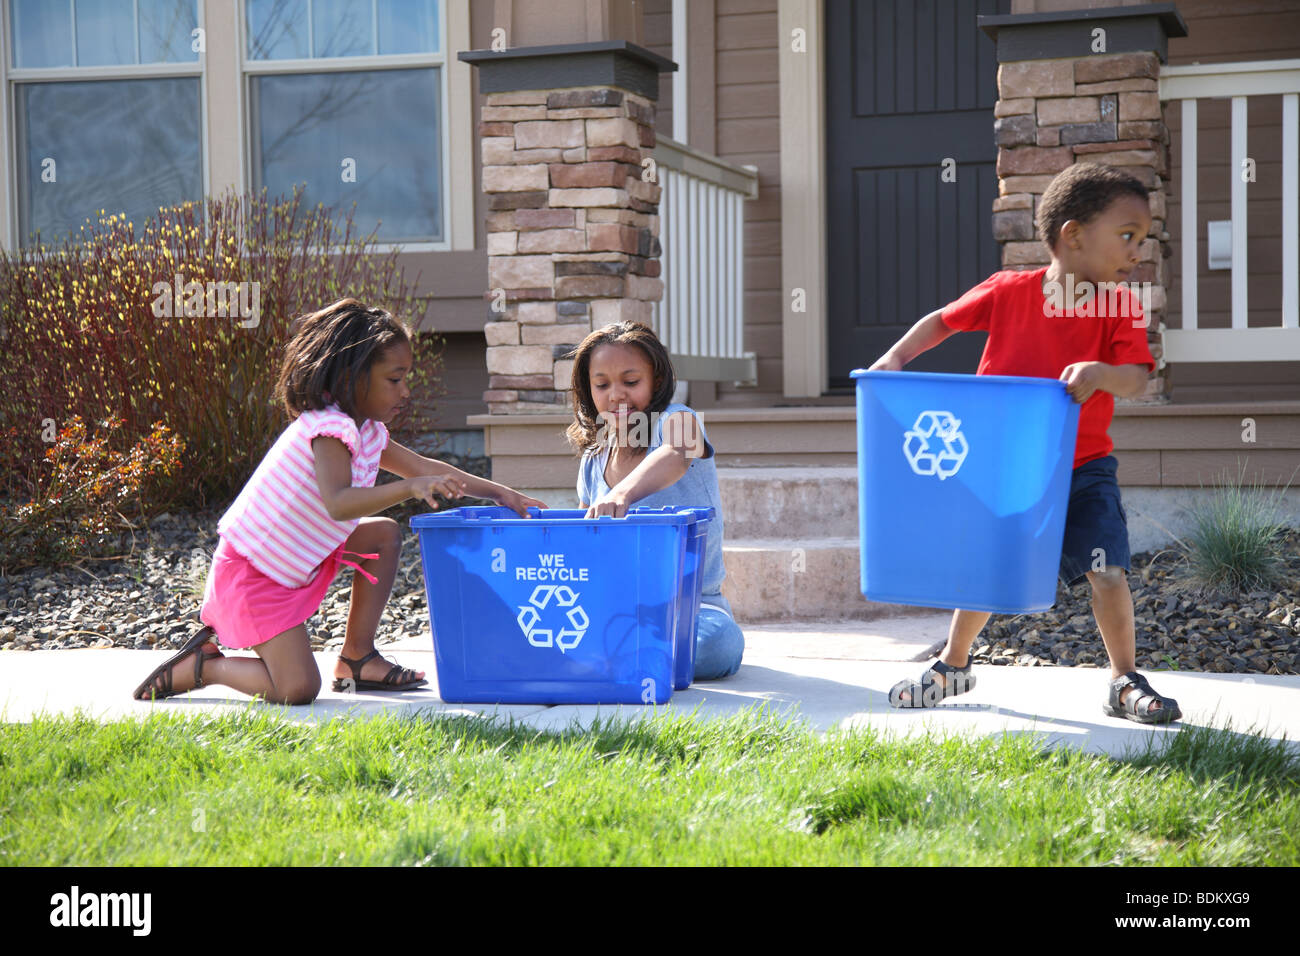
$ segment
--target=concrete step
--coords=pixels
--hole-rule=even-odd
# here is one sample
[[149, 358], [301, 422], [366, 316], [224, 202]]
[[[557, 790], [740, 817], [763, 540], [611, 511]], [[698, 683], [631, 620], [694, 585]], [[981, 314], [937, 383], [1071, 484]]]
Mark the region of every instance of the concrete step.
[[845, 537], [801, 539], [732, 539], [729, 534], [724, 546], [724, 562], [727, 575], [722, 591], [732, 605], [738, 623], [747, 624], [784, 621], [867, 620], [908, 613], [933, 613], [933, 609], [922, 609], [869, 602], [861, 592], [858, 539]]
[[719, 487], [728, 540], [755, 538], [796, 539], [856, 536], [858, 524], [858, 477], [856, 467], [829, 466], [800, 468], [718, 468]]

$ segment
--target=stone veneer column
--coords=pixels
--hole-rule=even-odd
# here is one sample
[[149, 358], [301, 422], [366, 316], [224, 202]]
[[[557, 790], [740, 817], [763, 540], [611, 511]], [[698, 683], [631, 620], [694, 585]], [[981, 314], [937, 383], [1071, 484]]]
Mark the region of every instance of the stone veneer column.
[[[1052, 177], [1077, 161], [1120, 165], [1151, 190], [1152, 229], [1130, 281], [1152, 283], [1147, 341], [1160, 364], [1159, 327], [1166, 313], [1169, 247], [1166, 225], [1166, 187], [1169, 165], [1169, 135], [1158, 94], [1158, 74], [1166, 53], [1168, 36], [1186, 36], [1186, 27], [1171, 3], [1142, 6], [980, 18], [980, 26], [997, 40], [999, 64], [995, 127], [999, 196], [993, 203], [994, 237], [1001, 243], [1003, 268], [1035, 269], [1050, 262], [1050, 254], [1035, 232], [1038, 203]], [[1164, 401], [1168, 394], [1167, 370], [1157, 369], [1148, 385], [1145, 401]]]
[[[625, 41], [559, 47], [526, 48], [499, 54], [480, 51], [460, 55], [480, 68], [480, 86], [487, 94], [481, 117], [482, 188], [487, 195], [488, 317], [485, 329], [489, 386], [483, 397], [492, 414], [561, 411], [567, 403], [572, 361], [564, 357], [594, 328], [624, 319], [652, 322], [652, 303], [662, 297], [658, 205], [661, 189], [642, 163], [654, 147], [658, 72], [674, 65]], [[537, 88], [509, 89], [520, 81]]]

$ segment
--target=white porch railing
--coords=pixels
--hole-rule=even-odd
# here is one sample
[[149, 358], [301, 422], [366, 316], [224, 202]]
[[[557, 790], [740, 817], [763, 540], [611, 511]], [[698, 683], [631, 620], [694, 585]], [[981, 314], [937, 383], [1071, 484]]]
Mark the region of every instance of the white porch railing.
[[[1161, 101], [1182, 101], [1181, 168], [1182, 329], [1162, 329], [1164, 360], [1168, 362], [1253, 361], [1300, 361], [1300, 228], [1297, 139], [1300, 126], [1300, 59], [1165, 67], [1160, 73], [1159, 94]], [[1247, 158], [1247, 101], [1250, 96], [1282, 94], [1282, 304], [1279, 326], [1248, 328], [1247, 317], [1247, 185], [1243, 172]], [[1205, 330], [1198, 327], [1197, 105], [1199, 99], [1231, 98], [1231, 328]]]
[[756, 382], [755, 354], [744, 352], [744, 200], [758, 197], [758, 177], [756, 167], [731, 164], [660, 135], [653, 153], [662, 194], [659, 207], [664, 297], [654, 308], [655, 327], [670, 352], [679, 380]]

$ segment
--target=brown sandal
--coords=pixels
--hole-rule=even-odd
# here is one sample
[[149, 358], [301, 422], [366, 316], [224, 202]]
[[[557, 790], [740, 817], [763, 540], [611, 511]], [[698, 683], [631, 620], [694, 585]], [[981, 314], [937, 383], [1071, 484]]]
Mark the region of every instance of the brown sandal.
[[360, 676], [363, 664], [380, 655], [379, 649], [375, 649], [361, 659], [355, 660], [339, 655], [339, 660], [348, 665], [352, 672], [352, 678], [335, 678], [332, 685], [332, 691], [346, 693], [366, 690], [387, 691], [402, 691], [416, 688], [427, 684], [427, 680], [415, 677], [414, 669], [402, 667], [394, 663], [386, 675], [379, 681], [364, 679]]
[[[175, 654], [151, 673], [133, 692], [133, 700], [160, 700], [186, 692], [173, 689], [172, 678], [175, 667], [188, 655], [195, 654], [195, 683], [194, 690], [205, 686], [202, 676], [203, 663], [208, 657], [223, 656], [214, 643], [212, 652], [207, 651], [207, 644], [214, 642], [215, 633], [211, 627], [205, 625], [192, 634]], [[161, 689], [154, 684], [160, 676], [163, 680]]]

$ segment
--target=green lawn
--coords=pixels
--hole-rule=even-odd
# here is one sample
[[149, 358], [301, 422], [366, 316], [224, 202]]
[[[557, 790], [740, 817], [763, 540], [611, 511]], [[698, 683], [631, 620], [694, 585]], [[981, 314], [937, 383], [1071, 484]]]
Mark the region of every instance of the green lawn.
[[0, 865], [388, 864], [1080, 864], [1295, 865], [1300, 862], [1300, 759], [1275, 742], [1224, 731], [1183, 729], [1165, 753], [1121, 761], [1069, 751], [1041, 752], [1029, 739], [883, 742], [868, 731], [819, 735], [802, 724], [756, 711], [709, 723], [677, 715], [556, 735], [477, 718], [336, 720], [320, 726], [294, 726], [272, 708], [256, 707], [217, 716], [158, 715], [106, 724], [71, 717], [0, 726]]

